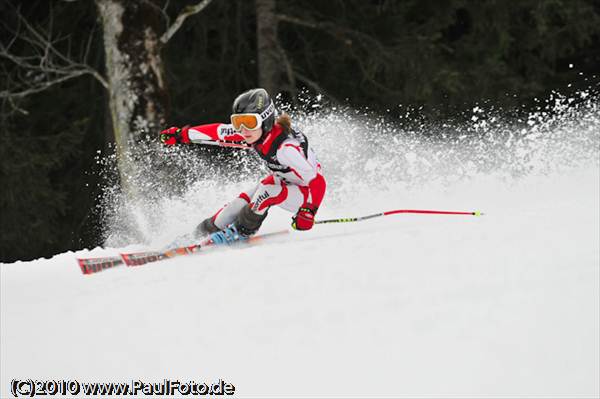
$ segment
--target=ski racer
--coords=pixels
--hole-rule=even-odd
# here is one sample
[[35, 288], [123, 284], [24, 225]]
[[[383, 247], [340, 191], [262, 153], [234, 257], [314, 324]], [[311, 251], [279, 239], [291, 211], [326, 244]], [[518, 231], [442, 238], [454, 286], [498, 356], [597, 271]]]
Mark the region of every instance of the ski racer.
[[277, 110], [267, 91], [261, 88], [257, 88], [242, 93], [234, 100], [230, 124], [220, 123], [205, 124], [197, 126], [171, 127], [162, 131], [159, 136], [162, 143], [166, 145], [202, 143], [208, 141], [223, 141], [244, 142], [251, 146], [264, 161], [272, 173], [265, 177], [255, 186], [243, 192], [211, 216], [201, 222], [196, 229], [196, 237], [209, 235], [215, 244], [226, 244], [249, 237], [257, 232], [272, 206], [278, 206], [293, 213], [292, 227], [297, 230], [309, 230], [313, 227], [315, 215], [323, 199], [326, 188], [326, 182], [321, 172], [321, 167], [304, 134], [291, 128], [291, 118], [286, 114], [277, 115]]

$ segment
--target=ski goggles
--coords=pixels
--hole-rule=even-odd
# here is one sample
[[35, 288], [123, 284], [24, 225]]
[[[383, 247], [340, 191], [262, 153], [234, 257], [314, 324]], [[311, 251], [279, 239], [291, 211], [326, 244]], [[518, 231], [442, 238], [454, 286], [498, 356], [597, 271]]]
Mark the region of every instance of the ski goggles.
[[275, 109], [273, 102], [271, 101], [270, 105], [261, 113], [249, 113], [231, 114], [231, 123], [236, 131], [241, 131], [241, 128], [244, 127], [249, 130], [255, 130], [261, 127], [263, 122], [267, 119], [274, 113]]

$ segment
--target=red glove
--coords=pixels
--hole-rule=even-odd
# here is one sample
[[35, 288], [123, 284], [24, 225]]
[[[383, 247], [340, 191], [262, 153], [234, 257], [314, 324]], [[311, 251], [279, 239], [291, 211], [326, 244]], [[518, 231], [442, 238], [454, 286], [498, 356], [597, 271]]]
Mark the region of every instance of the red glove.
[[292, 227], [296, 230], [309, 230], [313, 227], [315, 215], [318, 209], [319, 208], [309, 203], [306, 203], [300, 207], [297, 213], [292, 219]]
[[180, 128], [176, 127], [171, 127], [162, 131], [159, 136], [160, 141], [164, 144], [168, 146], [178, 144], [190, 144], [189, 134], [188, 136], [189, 125]]

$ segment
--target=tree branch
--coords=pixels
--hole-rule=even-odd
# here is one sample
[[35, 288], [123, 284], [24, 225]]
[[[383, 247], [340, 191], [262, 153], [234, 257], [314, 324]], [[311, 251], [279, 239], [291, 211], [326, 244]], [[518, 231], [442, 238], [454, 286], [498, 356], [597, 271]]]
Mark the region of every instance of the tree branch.
[[324, 95], [328, 98], [335, 103], [339, 104], [343, 104], [335, 97], [328, 93], [329, 92], [324, 89], [316, 82], [312, 80], [300, 72], [296, 69], [294, 69], [295, 76], [297, 76], [299, 80], [300, 80], [310, 87], [312, 88], [319, 93]]
[[[56, 48], [56, 44], [69, 40], [69, 36], [57, 39], [52, 37], [52, 29], [53, 19], [50, 15], [50, 25], [47, 32], [33, 27], [23, 16], [19, 10], [14, 8], [18, 25], [16, 30], [10, 28], [3, 22], [4, 28], [11, 32], [13, 36], [8, 42], [6, 46], [0, 42], [0, 57], [8, 60], [15, 66], [11, 69], [3, 68], [1, 75], [4, 87], [0, 91], [0, 98], [13, 100], [25, 97], [45, 90], [52, 86], [83, 75], [89, 75], [95, 78], [104, 88], [108, 89], [108, 82], [100, 73], [87, 64], [74, 61], [71, 56], [62, 52]], [[10, 50], [18, 40], [28, 45], [24, 48], [30, 54], [22, 55], [17, 55]], [[88, 41], [83, 57], [85, 61], [90, 44], [91, 37]], [[70, 41], [66, 43], [68, 54], [71, 46]], [[13, 106], [14, 109], [21, 110]]]
[[0, 98], [4, 98], [15, 99], [22, 98], [30, 95], [36, 93], [43, 91], [54, 85], [61, 83], [70, 79], [78, 77], [90, 73], [90, 72], [81, 70], [73, 72], [61, 77], [37, 83], [32, 84], [28, 87], [19, 91], [8, 90], [0, 91]]
[[[4, 86], [0, 91], [0, 98], [9, 100], [15, 110], [24, 111], [15, 106], [13, 101], [45, 90], [52, 86], [80, 76], [87, 75], [94, 77], [104, 88], [108, 90], [108, 83], [102, 75], [88, 64], [74, 61], [71, 57], [56, 48], [56, 44], [69, 40], [68, 36], [56, 39], [52, 37], [52, 29], [53, 19], [50, 15], [50, 25], [47, 31], [34, 28], [23, 16], [18, 9], [14, 8], [17, 24], [16, 30], [3, 23], [4, 28], [14, 36], [5, 45], [0, 42], [0, 57], [10, 61], [14, 67], [10, 69], [3, 68], [0, 75]], [[18, 40], [27, 44], [25, 49], [30, 53], [25, 55], [16, 54], [10, 50]], [[89, 49], [91, 38], [89, 38], [83, 57], [85, 61]], [[67, 42], [67, 50], [70, 54], [70, 42]]]
[[199, 3], [193, 6], [186, 6], [178, 16], [173, 24], [167, 29], [165, 33], [161, 36], [160, 41], [162, 44], [166, 44], [171, 38], [180, 28], [185, 20], [190, 16], [195, 14], [201, 11], [213, 1], [211, 0], [204, 0]]
[[281, 21], [313, 29], [321, 30], [342, 41], [348, 46], [352, 46], [355, 42], [349, 37], [353, 37], [357, 40], [362, 43], [365, 48], [375, 51], [387, 56], [385, 49], [381, 42], [367, 34], [352, 29], [346, 28], [330, 22], [322, 22], [303, 19], [284, 14], [280, 14], [276, 17]]
[[[357, 63], [363, 74], [363, 78], [379, 89], [386, 91], [388, 93], [398, 94], [399, 92], [388, 88], [387, 85], [378, 82], [374, 75], [378, 67], [386, 67], [387, 63], [391, 58], [391, 54], [395, 53], [394, 48], [387, 48], [377, 39], [365, 33], [352, 29], [340, 26], [330, 22], [325, 22], [302, 19], [297, 17], [284, 14], [279, 14], [277, 20], [308, 28], [322, 31], [332, 36], [346, 45], [348, 53]], [[316, 89], [320, 86], [299, 73], [295, 73], [299, 78], [312, 87]], [[369, 65], [365, 65], [367, 61]]]

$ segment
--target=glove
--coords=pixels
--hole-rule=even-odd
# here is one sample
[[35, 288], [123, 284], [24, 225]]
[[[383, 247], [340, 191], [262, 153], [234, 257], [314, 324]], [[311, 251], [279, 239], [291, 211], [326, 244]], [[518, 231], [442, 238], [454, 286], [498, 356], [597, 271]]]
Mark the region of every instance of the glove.
[[319, 208], [309, 203], [306, 203], [300, 207], [297, 213], [292, 219], [292, 227], [296, 230], [309, 230], [313, 227], [315, 215], [318, 209]]
[[168, 146], [178, 144], [190, 144], [189, 134], [188, 136], [189, 124], [181, 128], [175, 127], [171, 127], [162, 131], [159, 136], [159, 139], [163, 144]]

